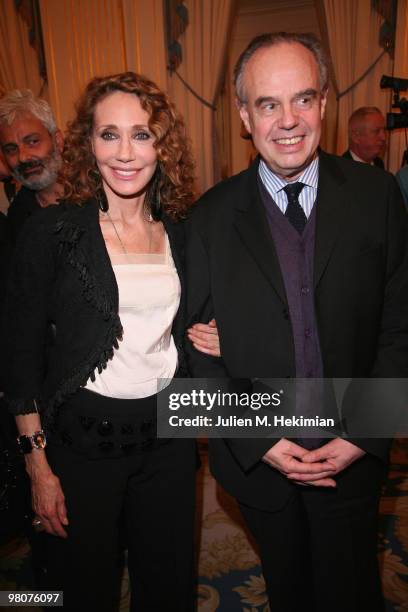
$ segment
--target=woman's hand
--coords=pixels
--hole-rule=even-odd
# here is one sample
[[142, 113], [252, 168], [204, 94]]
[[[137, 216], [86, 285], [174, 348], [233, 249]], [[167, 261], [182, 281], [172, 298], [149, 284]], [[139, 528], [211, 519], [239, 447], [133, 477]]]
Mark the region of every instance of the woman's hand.
[[44, 451], [38, 450], [33, 450], [26, 458], [27, 471], [30, 477], [31, 482], [32, 504], [36, 517], [40, 519], [45, 531], [50, 534], [66, 538], [68, 534], [64, 528], [68, 523], [65, 501], [64, 495], [58, 477], [52, 472], [46, 459]]
[[187, 330], [187, 336], [197, 350], [212, 356], [219, 357], [221, 356], [218, 332], [215, 319], [213, 319], [207, 324], [199, 323], [194, 325]]
[[[64, 495], [58, 478], [52, 471], [48, 463], [45, 451], [41, 449], [33, 449], [31, 453], [25, 455], [26, 469], [31, 481], [32, 503], [33, 509], [36, 514], [36, 518], [40, 519], [42, 527], [50, 534], [66, 538], [67, 534], [64, 528], [68, 523], [65, 501]], [[41, 424], [38, 412], [16, 416], [16, 423], [20, 435], [28, 435], [41, 430]]]

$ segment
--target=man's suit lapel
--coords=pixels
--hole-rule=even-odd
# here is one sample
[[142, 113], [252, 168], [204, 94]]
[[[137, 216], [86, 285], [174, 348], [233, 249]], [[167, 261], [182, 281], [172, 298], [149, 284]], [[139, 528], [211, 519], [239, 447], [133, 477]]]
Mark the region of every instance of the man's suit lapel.
[[319, 164], [319, 179], [316, 205], [316, 227], [314, 273], [314, 285], [317, 286], [323, 275], [330, 258], [331, 254], [340, 234], [347, 229], [347, 222], [350, 222], [349, 218], [350, 212], [348, 199], [345, 195], [344, 186], [346, 180], [334, 157], [321, 152]]
[[[257, 179], [258, 163], [257, 159], [246, 174], [247, 185], [237, 195], [234, 224], [243, 242], [274, 289], [284, 304], [287, 304], [287, 300], [279, 262], [270, 232], [266, 215], [259, 193]], [[321, 152], [319, 166], [319, 176], [316, 217], [316, 228], [314, 274], [315, 288], [318, 284], [330, 259], [332, 251], [341, 232], [346, 230], [350, 212], [347, 198], [344, 192], [345, 177], [334, 157]]]
[[256, 160], [249, 169], [246, 176], [247, 184], [237, 195], [237, 200], [235, 212], [234, 225], [246, 247], [284, 304], [287, 304], [287, 300], [279, 263], [277, 255], [270, 232], [265, 212], [259, 192], [257, 177], [259, 160]]

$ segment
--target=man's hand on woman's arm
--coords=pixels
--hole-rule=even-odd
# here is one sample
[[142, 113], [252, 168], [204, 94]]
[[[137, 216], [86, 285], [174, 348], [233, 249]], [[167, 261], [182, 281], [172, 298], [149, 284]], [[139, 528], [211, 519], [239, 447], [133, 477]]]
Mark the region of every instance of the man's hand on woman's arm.
[[187, 335], [194, 347], [199, 351], [206, 354], [217, 357], [221, 357], [219, 337], [215, 319], [211, 319], [208, 324], [198, 323], [194, 325], [187, 330]]

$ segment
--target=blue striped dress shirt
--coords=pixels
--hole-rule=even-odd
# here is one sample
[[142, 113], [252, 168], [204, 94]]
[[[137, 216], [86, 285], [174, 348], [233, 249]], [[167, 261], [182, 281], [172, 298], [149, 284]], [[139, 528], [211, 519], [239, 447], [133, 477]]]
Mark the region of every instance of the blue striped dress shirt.
[[[296, 182], [300, 182], [305, 185], [299, 196], [299, 202], [308, 219], [317, 196], [317, 191], [319, 172], [319, 161], [317, 156], [296, 180]], [[285, 214], [287, 206], [287, 196], [284, 188], [289, 182], [275, 175], [261, 158], [258, 171], [263, 184], [283, 214]]]

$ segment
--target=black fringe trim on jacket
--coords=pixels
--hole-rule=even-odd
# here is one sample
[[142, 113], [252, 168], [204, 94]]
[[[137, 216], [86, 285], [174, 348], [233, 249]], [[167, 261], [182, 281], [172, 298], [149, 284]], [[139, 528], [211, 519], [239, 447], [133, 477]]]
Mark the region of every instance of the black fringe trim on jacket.
[[79, 241], [85, 230], [72, 222], [65, 220], [60, 220], [55, 227], [55, 233], [59, 235], [59, 254], [76, 272], [83, 286], [83, 295], [87, 302], [91, 304], [102, 314], [104, 320], [109, 322], [104, 338], [88, 355], [84, 361], [77, 367], [60, 384], [54, 395], [42, 403], [42, 421], [45, 428], [52, 426], [60, 406], [81, 387], [85, 385], [89, 378], [94, 381], [96, 368], [100, 374], [106, 367], [109, 360], [113, 358], [114, 350], [118, 348], [118, 340], [122, 339], [123, 329], [118, 313], [113, 304], [111, 299], [89, 271], [87, 264], [78, 247]]

